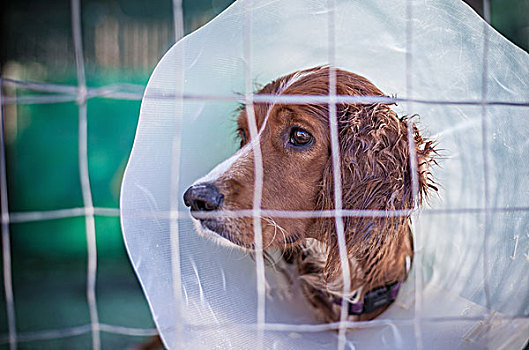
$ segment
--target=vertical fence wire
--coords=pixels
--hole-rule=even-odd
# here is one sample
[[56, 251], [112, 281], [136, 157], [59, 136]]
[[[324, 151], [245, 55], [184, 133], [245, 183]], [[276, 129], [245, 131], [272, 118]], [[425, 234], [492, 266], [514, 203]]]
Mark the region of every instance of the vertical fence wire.
[[[422, 278], [422, 243], [420, 239], [420, 233], [416, 230], [420, 227], [414, 223], [418, 219], [418, 215], [412, 215], [411, 228], [415, 240], [414, 249], [414, 289], [415, 293], [414, 304], [414, 333], [416, 348], [419, 350], [423, 349], [421, 326], [422, 302], [423, 283]], [[406, 83], [406, 107], [407, 111], [412, 111], [413, 87], [413, 0], [406, 0], [406, 50], [405, 61]], [[415, 139], [414, 124], [410, 117], [407, 122], [407, 131], [411, 188], [412, 201], [413, 209], [418, 209], [419, 201], [419, 186], [417, 157]]]
[[85, 210], [85, 223], [88, 255], [87, 272], [87, 284], [86, 291], [90, 317], [92, 336], [92, 346], [94, 350], [98, 350], [101, 346], [100, 341], [99, 319], [98, 314], [96, 296], [97, 260], [97, 248], [95, 224], [94, 210], [89, 175], [88, 152], [87, 98], [87, 91], [83, 48], [82, 44], [81, 11], [81, 7], [80, 0], [71, 0], [71, 9], [73, 38], [75, 55], [78, 87], [77, 101], [79, 110], [78, 115], [79, 138], [78, 143], [79, 169], [82, 193], [83, 203]]
[[3, 279], [9, 335], [9, 344], [10, 350], [17, 349], [17, 336], [14, 297], [13, 291], [12, 276], [11, 247], [10, 241], [9, 220], [10, 220], [8, 206], [6, 157], [5, 129], [4, 128], [5, 123], [3, 111], [3, 99], [2, 86], [0, 83], [0, 202], [2, 235], [2, 247]]
[[[183, 320], [182, 299], [182, 286], [179, 226], [179, 202], [180, 198], [179, 191], [180, 171], [181, 149], [181, 127], [176, 123], [175, 129], [173, 130], [174, 136], [171, 147], [171, 158], [172, 160], [170, 172], [170, 206], [169, 228], [171, 251], [171, 261], [173, 294], [175, 299], [175, 313], [178, 318], [175, 325], [175, 336], [171, 341], [177, 342], [182, 335]], [[175, 115], [182, 115], [184, 102], [183, 95], [184, 92], [183, 88], [184, 76], [185, 50], [180, 57], [181, 62], [180, 69], [175, 71]], [[184, 30], [183, 21], [182, 0], [173, 0], [173, 13], [175, 42], [183, 37]]]
[[184, 24], [183, 9], [182, 0], [173, 0], [172, 2], [173, 16], [173, 27], [175, 38], [175, 42], [178, 42], [184, 35]]
[[483, 287], [487, 312], [491, 312], [491, 302], [489, 280], [489, 238], [491, 219], [490, 187], [489, 170], [489, 163], [488, 154], [489, 148], [487, 138], [488, 129], [487, 112], [487, 106], [486, 106], [488, 91], [488, 69], [489, 41], [490, 5], [490, 0], [483, 0], [484, 21], [483, 24], [483, 47], [482, 70], [481, 108], [481, 127], [483, 168], [484, 180], [484, 209], [485, 207], [484, 222], [483, 251]]
[[345, 236], [345, 232], [343, 216], [341, 161], [340, 157], [339, 134], [338, 120], [336, 106], [336, 70], [335, 66], [336, 44], [335, 34], [336, 4], [335, 0], [328, 0], [327, 4], [328, 8], [328, 59], [330, 67], [329, 72], [329, 120], [331, 144], [332, 167], [333, 167], [334, 202], [335, 210], [334, 217], [339, 250], [340, 263], [342, 272], [343, 286], [342, 292], [344, 296], [341, 301], [340, 324], [338, 335], [338, 341], [337, 350], [345, 349], [347, 326], [346, 324], [348, 316], [348, 299], [346, 296], [350, 295], [351, 284], [350, 269]]
[[[263, 243], [261, 219], [261, 209], [263, 185], [263, 163], [262, 154], [260, 146], [259, 132], [253, 102], [252, 69], [252, 45], [251, 40], [252, 30], [253, 0], [246, 0], [244, 10], [243, 39], [244, 50], [243, 54], [245, 66], [245, 97], [246, 111], [254, 160], [254, 183], [253, 206], [252, 205], [254, 239], [257, 281], [257, 313], [256, 317], [257, 329], [257, 343], [256, 349], [263, 349], [264, 343], [265, 309], [265, 275], [263, 251]], [[262, 124], [266, 123], [265, 119]]]

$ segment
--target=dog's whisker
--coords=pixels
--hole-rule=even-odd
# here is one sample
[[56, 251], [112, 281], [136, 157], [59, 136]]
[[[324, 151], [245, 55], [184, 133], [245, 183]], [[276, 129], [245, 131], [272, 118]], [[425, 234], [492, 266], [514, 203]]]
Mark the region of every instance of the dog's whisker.
[[262, 249], [266, 249], [265, 250], [268, 248], [272, 245], [277, 234], [278, 225], [277, 224], [273, 219], [268, 217], [264, 217], [263, 219], [267, 222], [267, 224], [273, 227], [274, 229], [274, 234], [267, 246]]
[[[268, 218], [273, 225], [274, 225], [275, 229], [280, 231], [281, 232], [283, 236], [283, 242], [282, 240], [281, 244], [287, 244], [291, 243], [292, 238], [287, 238], [287, 233], [285, 229], [278, 224], [277, 223], [276, 221], [271, 218]], [[275, 239], [275, 235], [274, 233], [274, 237]]]

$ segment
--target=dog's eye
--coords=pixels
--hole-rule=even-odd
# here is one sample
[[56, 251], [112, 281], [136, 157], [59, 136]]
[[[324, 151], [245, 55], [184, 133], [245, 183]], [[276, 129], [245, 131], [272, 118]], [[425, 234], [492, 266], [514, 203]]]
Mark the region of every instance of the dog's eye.
[[313, 138], [313, 136], [307, 131], [303, 129], [296, 127], [295, 127], [291, 130], [290, 134], [289, 143], [295, 146], [302, 146], [307, 145], [312, 142]]

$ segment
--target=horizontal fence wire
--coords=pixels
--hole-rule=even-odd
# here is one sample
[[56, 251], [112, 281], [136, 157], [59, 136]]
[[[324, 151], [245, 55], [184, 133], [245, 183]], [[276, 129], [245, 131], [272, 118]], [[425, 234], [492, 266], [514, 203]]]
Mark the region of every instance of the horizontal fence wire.
[[[23, 212], [13, 212], [2, 218], [2, 223], [18, 224], [27, 222], [42, 221], [85, 216], [89, 210], [81, 207], [77, 208]], [[421, 215], [442, 215], [473, 214], [483, 214], [488, 210], [495, 213], [506, 213], [529, 212], [529, 207], [493, 207], [489, 208], [455, 208], [439, 209], [423, 208], [419, 210]], [[261, 209], [261, 216], [270, 216], [284, 218], [333, 218], [336, 214], [336, 210], [318, 210], [308, 211], [286, 210], [279, 210]], [[342, 209], [340, 215], [344, 217], [406, 217], [413, 214], [414, 210], [368, 210]], [[179, 218], [181, 219], [190, 218], [189, 210], [167, 211], [128, 210], [121, 213], [125, 216], [137, 216], [147, 218], [169, 219], [174, 218]], [[205, 218], [232, 217], [230, 218], [255, 217], [253, 210], [224, 210], [205, 212], [199, 212], [192, 214], [196, 217]], [[93, 212], [94, 216], [117, 217], [121, 217], [120, 209], [116, 208], [102, 208], [94, 207]]]
[[94, 215], [99, 216], [120, 217], [119, 208], [88, 208], [80, 207], [78, 208], [72, 208], [42, 211], [18, 212], [12, 212], [6, 222], [11, 223], [21, 223], [37, 221], [42, 221], [66, 218], [77, 217], [93, 214]]
[[[328, 104], [332, 102], [338, 103], [367, 104], [395, 104], [408, 102], [431, 105], [460, 105], [529, 107], [529, 101], [506, 101], [489, 99], [485, 100], [478, 99], [474, 100], [445, 100], [395, 97], [385, 96], [360, 96], [336, 95], [332, 98], [328, 95], [289, 95], [253, 94], [252, 101], [256, 103], [295, 104]], [[170, 100], [179, 99], [197, 101], [221, 101], [243, 103], [247, 101], [243, 94], [223, 95], [205, 94], [167, 93], [160, 91], [153, 93], [152, 91], [145, 95], [145, 85], [122, 83], [118, 83], [96, 88], [87, 88], [85, 97], [88, 99], [99, 98], [140, 101], [144, 98], [164, 100]], [[29, 95], [13, 96], [9, 94], [3, 94], [3, 104], [47, 104], [69, 102], [76, 102], [78, 98], [78, 91], [76, 86], [22, 81], [2, 78], [1, 85], [5, 87], [44, 93], [55, 93], [51, 95]]]
[[[342, 322], [334, 322], [319, 324], [301, 324], [279, 323], [265, 323], [264, 327], [264, 331], [290, 332], [299, 332], [314, 333], [338, 330]], [[404, 319], [388, 319], [379, 318], [368, 321], [345, 321], [344, 324], [347, 328], [364, 329], [377, 328], [387, 326], [413, 326], [415, 321], [414, 318]], [[422, 323], [469, 322], [483, 322], [488, 320], [489, 314], [475, 316], [452, 316], [430, 317], [416, 317]], [[189, 324], [188, 327], [192, 330], [196, 331], [205, 330], [214, 330], [219, 328], [256, 329], [259, 327], [257, 323], [248, 323], [248, 324], [229, 322], [221, 323], [197, 324]], [[508, 317], [499, 315], [495, 315], [494, 322], [499, 322], [504, 321], [508, 322], [517, 321], [525, 321], [529, 320], [529, 316], [524, 316]]]
[[[91, 324], [87, 324], [79, 326], [66, 328], [44, 330], [29, 332], [19, 332], [17, 342], [20, 343], [67, 338], [86, 334], [91, 332]], [[265, 331], [286, 332], [295, 332], [314, 333], [339, 330], [340, 322], [332, 322], [334, 323], [315, 324], [267, 323], [263, 325]], [[414, 322], [414, 318], [404, 319], [385, 319], [379, 318], [369, 321], [348, 321], [345, 323], [346, 327], [361, 329], [366, 329], [383, 327], [388, 326], [412, 326]], [[158, 334], [156, 328], [139, 328], [119, 326], [100, 323], [98, 325], [100, 331], [106, 333], [139, 337], [152, 336]], [[477, 316], [453, 316], [431, 317], [419, 317], [420, 322], [425, 323], [479, 322], [487, 320], [488, 314], [484, 314]], [[204, 331], [218, 329], [219, 327], [226, 328], [240, 328], [257, 330], [258, 325], [255, 323], [244, 324], [240, 323], [227, 322], [225, 323], [217, 323], [194, 325], [188, 324], [189, 329], [196, 331]], [[501, 315], [495, 315], [494, 322], [510, 321], [525, 321], [529, 320], [529, 316], [518, 316], [512, 317]], [[0, 336], [0, 345], [8, 343], [8, 336]]]
[[[17, 334], [17, 343], [23, 343], [37, 341], [61, 339], [86, 334], [91, 332], [92, 326], [90, 323], [85, 325], [56, 329], [52, 329], [29, 332], [21, 332]], [[157, 330], [154, 328], [138, 328], [119, 326], [100, 323], [97, 326], [101, 332], [112, 334], [123, 335], [138, 337], [153, 336], [157, 334]], [[8, 343], [9, 341], [7, 336], [0, 336], [0, 345]]]

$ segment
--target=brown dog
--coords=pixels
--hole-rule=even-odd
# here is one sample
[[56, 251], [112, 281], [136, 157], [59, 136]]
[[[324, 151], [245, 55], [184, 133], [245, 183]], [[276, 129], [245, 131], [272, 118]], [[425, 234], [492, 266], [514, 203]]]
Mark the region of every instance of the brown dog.
[[[317, 211], [334, 209], [334, 188], [328, 103], [291, 104], [269, 103], [254, 103], [258, 136], [251, 141], [246, 108], [242, 108], [237, 122], [241, 145], [239, 151], [189, 188], [184, 195], [185, 204], [190, 207], [197, 228], [202, 234], [252, 250], [254, 246], [253, 217], [222, 215], [222, 211], [252, 210], [254, 192], [254, 165], [255, 157], [252, 144], [259, 143], [262, 155], [263, 185], [261, 208], [274, 210]], [[343, 295], [343, 282], [334, 217], [310, 217], [296, 218], [265, 216], [261, 218], [263, 249], [278, 248], [285, 252], [285, 260], [297, 264], [304, 292], [321, 320], [334, 321], [339, 319], [342, 298], [348, 298], [350, 319], [359, 320], [372, 319], [386, 309], [395, 299], [400, 284], [405, 280], [413, 255], [413, 246], [409, 213], [399, 216], [344, 216], [345, 236], [351, 282], [351, 294]], [[391, 211], [413, 209], [412, 180], [408, 139], [408, 120], [400, 117], [385, 103], [361, 104], [340, 103], [336, 105], [340, 148], [343, 203], [343, 209]], [[329, 95], [329, 67], [317, 67], [286, 75], [266, 85], [257, 94], [278, 95]], [[419, 188], [417, 200], [419, 204], [430, 189], [436, 190], [430, 175], [429, 166], [435, 163], [433, 142], [424, 139], [413, 124], [416, 159], [414, 159]], [[336, 95], [386, 97], [381, 91], [364, 77], [336, 68]]]

